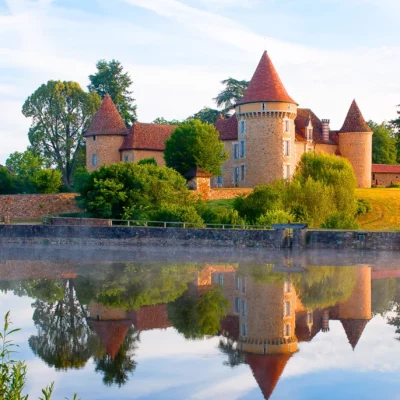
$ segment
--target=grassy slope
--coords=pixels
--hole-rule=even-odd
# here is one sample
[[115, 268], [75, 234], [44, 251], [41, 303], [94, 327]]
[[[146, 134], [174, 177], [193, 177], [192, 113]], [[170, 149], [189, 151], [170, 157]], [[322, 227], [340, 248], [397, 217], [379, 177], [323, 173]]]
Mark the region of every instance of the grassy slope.
[[[356, 193], [359, 198], [363, 198], [369, 200], [372, 206], [372, 210], [371, 212], [360, 217], [359, 222], [362, 229], [371, 230], [400, 230], [400, 189], [392, 188], [376, 188], [372, 189], [357, 189]], [[233, 199], [225, 199], [221, 200], [212, 200], [208, 203], [213, 206], [219, 206], [229, 208], [233, 208]]]
[[361, 216], [358, 220], [362, 229], [371, 230], [400, 230], [400, 189], [394, 188], [375, 188], [373, 189], [357, 189], [356, 193], [358, 197], [369, 200], [372, 206], [372, 211], [369, 213]]

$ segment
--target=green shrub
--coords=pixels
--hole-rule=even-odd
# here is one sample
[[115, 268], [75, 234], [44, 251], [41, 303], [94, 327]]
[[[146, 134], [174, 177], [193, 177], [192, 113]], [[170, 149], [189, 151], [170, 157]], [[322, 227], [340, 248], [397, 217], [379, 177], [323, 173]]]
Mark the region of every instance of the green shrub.
[[141, 160], [136, 163], [139, 165], [153, 165], [157, 166], [158, 165], [154, 157], [150, 157], [152, 158], [146, 158]]
[[276, 224], [293, 222], [296, 218], [291, 214], [285, 211], [281, 210], [271, 210], [262, 215], [255, 221], [255, 225], [265, 226], [267, 228], [272, 228], [271, 224]]
[[32, 180], [35, 185], [40, 193], [48, 194], [53, 193], [58, 193], [60, 188], [62, 185], [62, 173], [57, 170], [48, 169], [44, 169], [36, 172], [33, 177]]
[[194, 206], [182, 206], [174, 204], [164, 204], [157, 210], [153, 211], [150, 215], [150, 219], [154, 221], [175, 222], [183, 222], [190, 223], [189, 227], [202, 227], [204, 223], [203, 219], [200, 216]]
[[201, 205], [196, 206], [198, 212], [204, 221], [206, 223], [211, 224], [240, 225], [245, 225], [245, 220], [239, 216], [238, 211], [222, 207], [209, 206], [205, 203], [201, 203]]
[[365, 199], [358, 199], [357, 202], [357, 210], [356, 215], [359, 216], [368, 213], [372, 211], [372, 206], [369, 200]]
[[358, 224], [353, 216], [351, 216], [338, 212], [336, 212], [331, 215], [327, 217], [326, 217], [321, 226], [321, 228], [330, 229], [342, 229], [355, 230], [360, 228], [359, 224]]

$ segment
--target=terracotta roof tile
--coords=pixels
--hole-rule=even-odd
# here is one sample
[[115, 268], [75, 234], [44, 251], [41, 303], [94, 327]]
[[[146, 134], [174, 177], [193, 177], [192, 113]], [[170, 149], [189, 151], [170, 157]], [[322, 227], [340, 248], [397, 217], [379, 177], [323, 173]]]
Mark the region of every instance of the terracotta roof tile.
[[372, 164], [372, 172], [375, 173], [400, 173], [400, 165], [396, 165], [380, 164]]
[[123, 120], [115, 106], [110, 96], [106, 94], [97, 112], [93, 118], [92, 122], [85, 134], [85, 136], [98, 135], [125, 135], [129, 132]]
[[239, 104], [254, 102], [282, 101], [296, 104], [294, 100], [289, 96], [280, 79], [278, 74], [273, 65], [271, 60], [266, 51], [263, 54], [255, 72], [243, 97], [238, 103]]
[[223, 140], [237, 140], [238, 138], [238, 122], [236, 116], [236, 114], [233, 114], [230, 118], [224, 119], [225, 118], [220, 118], [215, 122], [215, 126], [220, 135], [220, 139]]
[[167, 307], [165, 303], [153, 306], [146, 306], [142, 307], [133, 313], [133, 323], [136, 329], [140, 331], [145, 331], [155, 329], [164, 329], [172, 326], [172, 323], [168, 319]]
[[346, 320], [342, 319], [341, 322], [345, 331], [347, 337], [353, 349], [355, 349], [356, 346], [358, 342], [361, 337], [364, 330], [369, 320], [359, 319]]
[[130, 129], [128, 134], [125, 138], [120, 150], [130, 150], [135, 149], [150, 150], [165, 151], [165, 141], [170, 137], [172, 133], [177, 127], [173, 125], [167, 125], [135, 122]]
[[373, 132], [369, 127], [365, 121], [359, 108], [355, 100], [353, 100], [343, 125], [339, 133], [346, 132]]

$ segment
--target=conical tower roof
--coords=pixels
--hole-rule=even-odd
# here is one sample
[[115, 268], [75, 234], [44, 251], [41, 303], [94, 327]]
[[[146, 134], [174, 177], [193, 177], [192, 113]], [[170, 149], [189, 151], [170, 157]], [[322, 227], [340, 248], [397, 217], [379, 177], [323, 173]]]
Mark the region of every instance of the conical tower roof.
[[268, 355], [246, 354], [246, 362], [250, 367], [255, 378], [263, 394], [265, 399], [269, 399], [273, 392], [283, 372], [286, 365], [292, 354], [278, 354]]
[[271, 60], [266, 51], [263, 54], [255, 72], [243, 97], [238, 103], [239, 104], [257, 102], [281, 102], [296, 103], [288, 94], [282, 83], [280, 78]]
[[353, 100], [343, 125], [339, 133], [346, 132], [373, 132], [369, 127], [365, 121], [363, 116], [355, 100]]
[[348, 319], [350, 320], [341, 319], [341, 322], [344, 329], [349, 342], [354, 350], [369, 320], [365, 319]]
[[129, 328], [132, 324], [132, 322], [128, 320], [90, 320], [89, 324], [96, 333], [109, 356], [114, 359], [118, 352], [125, 338]]
[[127, 135], [128, 130], [125, 124], [109, 94], [106, 94], [97, 112], [93, 118], [92, 122], [85, 134], [85, 136], [98, 135]]

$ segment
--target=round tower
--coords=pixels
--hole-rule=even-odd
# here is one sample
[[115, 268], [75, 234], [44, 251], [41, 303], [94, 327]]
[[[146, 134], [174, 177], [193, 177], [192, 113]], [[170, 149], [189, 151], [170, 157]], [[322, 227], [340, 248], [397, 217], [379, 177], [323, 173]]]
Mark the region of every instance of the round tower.
[[347, 158], [350, 162], [354, 170], [357, 181], [357, 186], [363, 188], [371, 188], [372, 150], [372, 131], [365, 121], [355, 100], [353, 100], [344, 123], [339, 133], [339, 150], [342, 156]]
[[[294, 172], [296, 164], [295, 143], [295, 129], [294, 120], [297, 114], [297, 103], [289, 96], [280, 79], [267, 53], [265, 51], [244, 95], [235, 107], [238, 124], [238, 143], [233, 145], [232, 154], [234, 182], [243, 187], [253, 187], [260, 184], [268, 184], [278, 179], [290, 179]], [[238, 146], [239, 151], [235, 150], [235, 145]]]
[[86, 165], [89, 172], [97, 169], [101, 166], [120, 162], [120, 154], [119, 150], [125, 138], [128, 134], [128, 130], [123, 120], [115, 106], [110, 96], [106, 94], [85, 135], [86, 141]]

